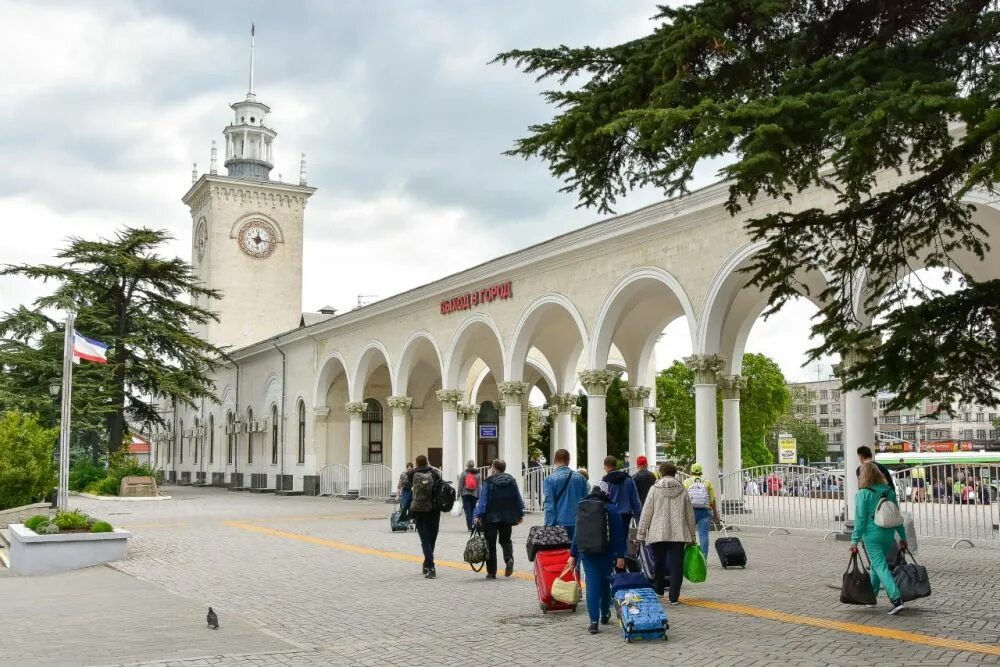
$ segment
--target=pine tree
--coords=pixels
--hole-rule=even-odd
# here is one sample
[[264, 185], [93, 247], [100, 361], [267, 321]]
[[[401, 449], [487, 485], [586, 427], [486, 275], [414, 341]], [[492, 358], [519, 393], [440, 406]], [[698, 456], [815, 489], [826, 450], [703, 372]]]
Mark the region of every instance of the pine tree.
[[59, 283], [54, 292], [35, 301], [33, 308], [20, 307], [0, 317], [0, 366], [4, 371], [0, 384], [0, 409], [21, 408], [44, 415], [51, 414], [52, 399], [46, 395], [49, 384], [60, 382], [64, 324], [49, 313], [76, 311], [76, 331], [109, 344], [108, 365], [82, 364], [74, 368], [73, 416], [75, 429], [103, 428], [109, 452], [114, 452], [124, 441], [130, 423], [146, 425], [163, 424], [154, 407], [160, 397], [193, 406], [202, 399], [215, 400], [211, 375], [225, 358], [223, 351], [193, 335], [192, 327], [217, 319], [210, 310], [188, 302], [190, 296], [203, 303], [220, 297], [216, 291], [202, 288], [186, 261], [156, 255], [156, 249], [171, 238], [165, 231], [129, 227], [108, 240], [92, 241], [74, 238], [56, 256], [62, 264], [5, 266], [0, 275], [18, 275]]
[[[747, 222], [751, 239], [765, 243], [750, 268], [749, 283], [768, 293], [772, 311], [807, 290], [799, 281], [803, 271], [825, 270], [829, 288], [817, 296], [825, 305], [813, 331], [826, 339], [811, 355], [836, 354], [852, 361], [841, 371], [845, 389], [887, 389], [897, 395], [889, 409], [912, 405], [927, 397], [938, 403], [997, 404], [1000, 385], [1000, 279], [995, 262], [982, 262], [989, 250], [986, 231], [963, 196], [974, 191], [995, 197], [1000, 168], [1000, 68], [1000, 8], [995, 0], [824, 0], [702, 0], [681, 8], [659, 7], [654, 33], [618, 46], [515, 50], [496, 57], [560, 86], [543, 94], [559, 111], [552, 121], [533, 126], [509, 153], [526, 158], [540, 156], [583, 204], [608, 211], [618, 198], [637, 186], [653, 186], [671, 195], [683, 193], [697, 165], [715, 157], [730, 161], [720, 172], [729, 182], [728, 210], [732, 215], [759, 198], [788, 199], [813, 188], [834, 192], [838, 209], [777, 210]], [[960, 289], [948, 294], [904, 278], [923, 266], [943, 268]]]

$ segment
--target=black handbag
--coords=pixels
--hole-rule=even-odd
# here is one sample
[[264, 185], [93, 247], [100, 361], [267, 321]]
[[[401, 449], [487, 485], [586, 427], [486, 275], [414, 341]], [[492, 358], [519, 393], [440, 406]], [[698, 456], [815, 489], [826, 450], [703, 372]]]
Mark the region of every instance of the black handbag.
[[534, 526], [530, 528], [526, 543], [527, 556], [529, 561], [534, 561], [536, 551], [560, 549], [568, 549], [571, 545], [571, 541], [568, 533], [565, 527], [561, 526]]
[[845, 604], [866, 605], [874, 605], [876, 601], [876, 594], [873, 589], [869, 573], [856, 552], [850, 558], [848, 566], [843, 575], [840, 597], [840, 602]]
[[488, 555], [488, 545], [478, 525], [475, 524], [465, 547], [463, 557], [464, 561], [468, 563], [474, 572], [478, 572], [482, 570]]
[[[916, 562], [912, 554], [907, 551], [901, 551], [892, 567], [892, 575], [900, 594], [902, 601], [906, 602], [931, 595], [931, 588], [926, 568]], [[913, 562], [907, 562], [906, 555]]]

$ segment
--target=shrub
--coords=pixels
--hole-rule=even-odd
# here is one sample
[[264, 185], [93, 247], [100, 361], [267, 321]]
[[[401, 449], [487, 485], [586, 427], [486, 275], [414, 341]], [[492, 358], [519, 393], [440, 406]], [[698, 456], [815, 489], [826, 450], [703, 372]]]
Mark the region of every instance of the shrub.
[[23, 524], [25, 527], [33, 531], [37, 532], [37, 528], [42, 524], [49, 522], [49, 517], [45, 515], [35, 515], [24, 521]]
[[55, 470], [52, 460], [52, 452], [58, 436], [58, 429], [47, 429], [39, 425], [35, 417], [12, 411], [0, 416], [0, 510], [31, 503], [43, 498], [56, 482]]
[[117, 480], [113, 477], [107, 477], [92, 484], [87, 488], [87, 492], [97, 495], [116, 496], [119, 494], [120, 480]]
[[36, 533], [40, 535], [57, 534], [61, 531], [58, 526], [52, 522], [46, 521], [38, 526], [35, 530]]
[[78, 510], [74, 510], [70, 512], [58, 512], [52, 522], [61, 530], [76, 530], [87, 529], [91, 522], [90, 518]]
[[104, 478], [86, 487], [88, 492], [100, 495], [119, 496], [121, 480], [127, 476], [156, 476], [156, 472], [153, 468], [141, 464], [123, 447], [109, 457], [109, 465]]
[[69, 475], [69, 488], [74, 491], [82, 491], [86, 489], [91, 485], [107, 476], [107, 471], [102, 467], [94, 464], [88, 459], [83, 459], [74, 464], [70, 470]]
[[92, 525], [90, 529], [90, 533], [96, 533], [113, 532], [113, 528], [111, 524], [105, 521], [95, 521]]

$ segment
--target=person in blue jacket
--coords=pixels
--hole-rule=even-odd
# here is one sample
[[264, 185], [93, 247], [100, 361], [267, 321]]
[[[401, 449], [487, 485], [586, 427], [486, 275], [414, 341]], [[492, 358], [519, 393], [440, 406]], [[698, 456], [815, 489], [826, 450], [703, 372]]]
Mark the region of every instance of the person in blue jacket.
[[513, 574], [514, 564], [511, 536], [513, 526], [522, 523], [524, 515], [524, 503], [515, 478], [506, 472], [506, 463], [501, 459], [495, 459], [492, 464], [492, 473], [482, 485], [475, 510], [475, 521], [483, 527], [488, 549], [486, 563], [487, 579], [495, 579], [497, 571], [497, 543], [498, 537], [503, 554], [505, 566], [504, 576], [509, 577]]
[[560, 449], [555, 452], [553, 459], [557, 468], [545, 479], [543, 488], [544, 502], [544, 526], [564, 526], [571, 540], [574, 535], [577, 505], [589, 493], [589, 484], [583, 476], [569, 467], [570, 457], [568, 450]]
[[623, 524], [627, 529], [630, 525], [634, 517], [637, 521], [641, 513], [642, 507], [636, 484], [626, 470], [618, 470], [618, 463], [615, 456], [607, 456], [604, 461], [604, 467], [606, 474], [602, 480], [608, 484], [610, 497], [620, 513]]
[[579, 558], [583, 566], [586, 589], [586, 601], [590, 624], [588, 630], [590, 634], [598, 634], [598, 620], [605, 625], [609, 623], [611, 612], [611, 578], [615, 568], [624, 569], [624, 558], [626, 551], [626, 533], [620, 514], [610, 498], [607, 483], [600, 481], [592, 490], [590, 494], [580, 504], [581, 508], [586, 502], [595, 501], [604, 503], [608, 538], [604, 550], [598, 553], [583, 552], [578, 544], [579, 532], [575, 534], [571, 548], [571, 556], [567, 563], [567, 568], [575, 568]]

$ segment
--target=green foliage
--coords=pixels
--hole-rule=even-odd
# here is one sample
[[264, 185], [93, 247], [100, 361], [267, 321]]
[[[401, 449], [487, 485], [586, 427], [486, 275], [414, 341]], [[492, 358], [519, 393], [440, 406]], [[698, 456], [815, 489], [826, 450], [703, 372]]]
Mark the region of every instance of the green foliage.
[[671, 366], [661, 371], [656, 379], [656, 400], [659, 410], [658, 421], [658, 431], [667, 433], [668, 457], [686, 469], [695, 459], [695, 424], [694, 373], [686, 365], [676, 360]]
[[102, 479], [106, 476], [107, 472], [102, 466], [95, 465], [88, 459], [81, 459], [73, 464], [69, 473], [69, 488], [74, 491], [83, 491], [96, 482]]
[[58, 534], [60, 531], [59, 527], [54, 523], [49, 521], [37, 525], [39, 526], [33, 530], [40, 535], [47, 535]]
[[96, 521], [91, 525], [90, 532], [92, 533], [96, 533], [113, 532], [113, 528], [111, 524], [105, 521]]
[[777, 436], [779, 432], [788, 433], [796, 438], [797, 456], [809, 462], [823, 462], [828, 454], [828, 440], [826, 435], [816, 424], [813, 419], [799, 412], [799, 406], [806, 406], [809, 401], [807, 390], [802, 387], [795, 387], [792, 391], [792, 398], [785, 412], [780, 419], [776, 428], [769, 436], [767, 440], [768, 447], [776, 454], [777, 450]]
[[24, 526], [29, 529], [37, 532], [37, 527], [44, 523], [46, 523], [49, 521], [49, 517], [46, 515], [34, 515], [28, 519], [23, 522]]
[[78, 530], [87, 529], [90, 525], [91, 521], [90, 517], [78, 510], [58, 512], [52, 521], [61, 531]]
[[758, 466], [774, 464], [777, 460], [775, 454], [770, 451], [763, 441], [759, 440], [749, 440], [743, 438], [741, 444], [741, 448], [742, 468], [748, 468]]
[[93, 483], [86, 488], [86, 492], [96, 495], [111, 496], [115, 496], [119, 495], [120, 487], [120, 480], [113, 477], [107, 477]]
[[131, 476], [145, 476], [156, 477], [156, 472], [153, 468], [139, 463], [125, 448], [121, 448], [110, 455], [108, 461], [108, 469], [102, 472], [105, 476], [97, 481], [90, 484], [86, 487], [87, 492], [99, 495], [119, 496], [121, 482], [124, 477]]
[[[776, 363], [764, 355], [750, 353], [743, 356], [742, 375], [746, 383], [740, 397], [741, 444], [744, 460], [744, 467], [747, 467], [746, 457], [748, 453], [755, 458], [762, 458], [766, 438], [773, 433], [782, 416], [789, 407], [791, 396], [782, 372]], [[773, 456], [768, 454], [770, 460], [765, 463], [773, 463]]]
[[52, 461], [52, 454], [58, 435], [56, 430], [42, 427], [34, 416], [21, 414], [17, 412], [7, 412], [0, 420], [0, 510], [32, 503], [43, 499], [56, 483], [56, 473]]
[[[879, 388], [896, 393], [888, 409], [916, 404], [926, 397], [938, 403], [997, 405], [1000, 382], [1000, 281], [983, 260], [988, 250], [984, 220], [964, 198], [973, 189], [995, 198], [1000, 172], [1000, 83], [996, 62], [1000, 43], [1000, 4], [986, 0], [932, 0], [905, 3], [880, 0], [702, 0], [680, 7], [659, 6], [653, 33], [617, 46], [515, 50], [496, 57], [560, 85], [543, 95], [558, 111], [551, 121], [533, 126], [509, 153], [526, 158], [541, 157], [583, 204], [609, 210], [618, 197], [637, 187], [652, 186], [671, 194], [683, 193], [697, 166], [715, 158], [729, 161], [719, 172], [728, 182], [731, 215], [759, 198], [783, 200], [801, 193], [831, 193], [837, 207], [771, 206], [746, 223], [751, 240], [763, 243], [750, 268], [750, 285], [768, 295], [772, 309], [809, 291], [803, 277], [825, 271], [826, 285], [811, 292], [825, 305], [812, 330], [824, 341], [811, 355], [836, 354], [853, 362], [843, 369], [844, 389]], [[902, 282], [914, 266], [946, 267], [960, 289], [947, 294], [917, 282]]]
[[[623, 390], [628, 386], [618, 374], [608, 387], [606, 397], [607, 425], [607, 453], [614, 456], [621, 462], [629, 450], [629, 410], [628, 399]], [[599, 475], [598, 479], [604, 475]]]
[[141, 424], [163, 424], [153, 402], [162, 396], [192, 406], [204, 399], [215, 400], [212, 373], [224, 359], [223, 351], [190, 334], [195, 327], [218, 318], [200, 305], [220, 296], [217, 292], [203, 288], [187, 262], [161, 257], [155, 251], [171, 238], [165, 231], [127, 228], [110, 240], [91, 241], [75, 238], [57, 256], [61, 265], [7, 266], [0, 275], [18, 275], [58, 283], [54, 293], [36, 300], [33, 308], [21, 307], [2, 315], [0, 326], [0, 409], [6, 403], [53, 407], [46, 388], [60, 377], [63, 342], [62, 323], [46, 315], [47, 311], [77, 311], [76, 329], [109, 344], [108, 365], [84, 363], [74, 369], [73, 426], [104, 430], [110, 451], [118, 449], [126, 438], [126, 420]]

